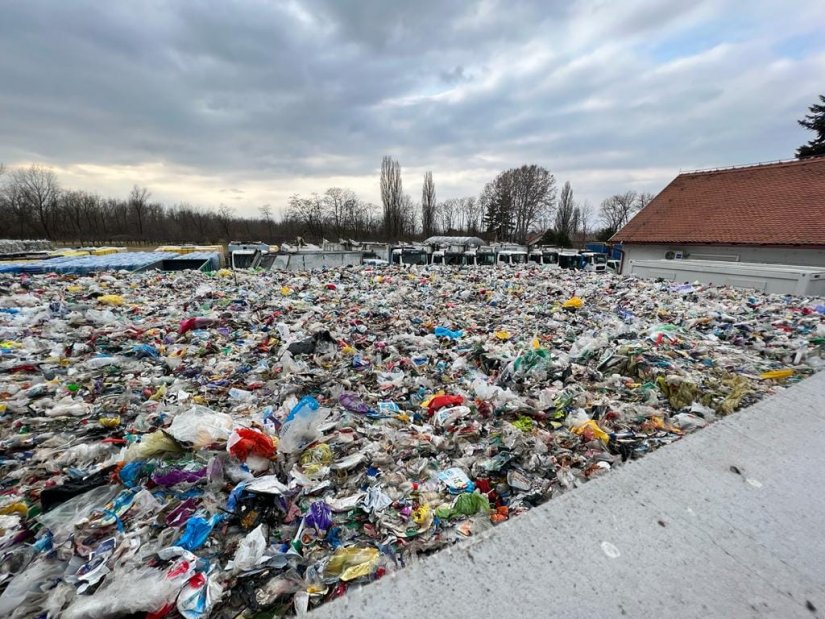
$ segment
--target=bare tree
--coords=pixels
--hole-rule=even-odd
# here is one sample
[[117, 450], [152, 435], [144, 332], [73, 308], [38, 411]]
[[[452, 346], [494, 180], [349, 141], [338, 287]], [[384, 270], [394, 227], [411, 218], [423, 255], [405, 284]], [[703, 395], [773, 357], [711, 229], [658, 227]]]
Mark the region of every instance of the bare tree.
[[575, 234], [578, 230], [580, 215], [580, 211], [577, 212], [573, 198], [573, 192], [569, 181], [566, 181], [561, 192], [557, 211], [555, 217], [554, 230], [558, 243], [566, 246], [571, 243]]
[[366, 232], [369, 227], [368, 221], [369, 217], [367, 210], [373, 205], [368, 205], [362, 202], [354, 192], [348, 190], [343, 205], [343, 226], [349, 233], [358, 236]]
[[605, 226], [605, 237], [609, 231], [611, 236], [624, 227], [635, 212], [638, 205], [638, 196], [636, 192], [631, 190], [620, 194], [616, 194], [604, 200], [601, 204], [600, 209], [600, 213], [602, 221]]
[[460, 201], [457, 199], [448, 199], [440, 203], [438, 209], [438, 214], [440, 222], [440, 229], [444, 234], [448, 234], [454, 230], [455, 218], [459, 215], [460, 205]]
[[316, 192], [308, 198], [303, 198], [296, 194], [290, 197], [287, 210], [287, 217], [297, 224], [302, 234], [312, 238], [312, 240], [320, 240], [324, 232], [324, 201]]
[[347, 220], [354, 206], [357, 201], [357, 197], [354, 192], [348, 189], [335, 187], [327, 189], [323, 198], [323, 205], [326, 219], [332, 228], [335, 235], [340, 236], [345, 228], [349, 224]]
[[231, 241], [231, 235], [232, 221], [233, 217], [231, 208], [222, 203], [217, 210], [216, 217], [225, 241]]
[[402, 209], [403, 195], [400, 164], [389, 156], [385, 156], [382, 161], [380, 182], [381, 194], [384, 211], [384, 231], [389, 240], [398, 237], [402, 234], [403, 220]]
[[418, 209], [412, 198], [408, 193], [403, 196], [401, 207], [401, 222], [402, 228], [401, 233], [405, 236], [411, 236], [415, 235], [418, 229], [417, 213]]
[[645, 207], [652, 201], [655, 196], [652, 192], [642, 192], [637, 196], [635, 208], [635, 213], [641, 210]]
[[594, 224], [593, 217], [593, 209], [591, 205], [587, 200], [579, 203], [576, 208], [577, 214], [577, 221], [574, 230], [575, 242], [581, 243], [586, 241], [592, 232], [592, 228]]
[[145, 212], [148, 204], [148, 200], [151, 194], [146, 188], [142, 188], [137, 185], [134, 185], [129, 195], [128, 201], [130, 210], [134, 213], [137, 222], [138, 234], [141, 238], [143, 235], [143, 225]]
[[479, 200], [472, 196], [470, 197], [465, 197], [461, 199], [461, 209], [463, 213], [463, 227], [469, 234], [477, 234], [481, 228], [484, 210]]
[[268, 240], [272, 241], [273, 235], [273, 210], [270, 204], [268, 203], [260, 206], [258, 210], [266, 224], [268, 236]]
[[57, 179], [54, 172], [37, 164], [33, 164], [28, 168], [15, 170], [10, 181], [16, 186], [18, 208], [23, 208], [36, 215], [46, 238], [51, 240], [53, 238], [51, 226], [51, 220], [57, 205], [58, 198], [60, 191]]
[[421, 217], [423, 233], [426, 236], [430, 236], [434, 232], [436, 204], [436, 194], [431, 171], [427, 171], [424, 177], [424, 181], [422, 191], [422, 205]]

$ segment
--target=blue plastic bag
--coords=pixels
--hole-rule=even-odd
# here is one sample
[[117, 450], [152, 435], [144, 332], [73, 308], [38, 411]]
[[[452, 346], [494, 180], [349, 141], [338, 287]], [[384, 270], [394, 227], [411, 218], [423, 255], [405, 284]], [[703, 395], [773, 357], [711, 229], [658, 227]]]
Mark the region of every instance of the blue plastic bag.
[[312, 396], [305, 396], [293, 407], [283, 423], [287, 423], [293, 420], [297, 415], [304, 415], [317, 410], [320, 406], [319, 402]]
[[434, 334], [438, 337], [445, 337], [451, 339], [460, 339], [463, 335], [463, 330], [458, 330], [454, 331], [442, 326], [437, 326], [434, 330]]
[[215, 514], [208, 520], [200, 516], [194, 516], [187, 521], [184, 532], [175, 545], [190, 551], [196, 550], [205, 544], [214, 527], [223, 519], [223, 515], [219, 514]]

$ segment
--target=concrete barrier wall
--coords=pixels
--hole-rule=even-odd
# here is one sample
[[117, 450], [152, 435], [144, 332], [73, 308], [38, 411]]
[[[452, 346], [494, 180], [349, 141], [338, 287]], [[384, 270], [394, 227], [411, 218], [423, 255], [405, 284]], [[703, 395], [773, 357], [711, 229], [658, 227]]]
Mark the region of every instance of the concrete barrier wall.
[[307, 270], [345, 266], [357, 265], [361, 264], [362, 256], [361, 252], [323, 252], [321, 253], [306, 253], [286, 254], [278, 255], [273, 264], [272, 268], [293, 271]]
[[825, 475], [825, 376], [824, 372], [635, 462], [630, 463], [467, 542], [430, 557], [323, 606], [311, 614], [317, 618], [407, 617], [411, 618], [608, 617], [819, 617], [825, 610], [825, 534], [825, 496], [821, 491]]

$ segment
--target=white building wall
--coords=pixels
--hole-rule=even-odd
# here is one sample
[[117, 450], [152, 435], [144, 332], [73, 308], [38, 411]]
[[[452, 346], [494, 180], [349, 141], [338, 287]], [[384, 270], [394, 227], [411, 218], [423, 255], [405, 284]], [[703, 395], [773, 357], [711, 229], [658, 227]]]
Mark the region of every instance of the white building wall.
[[674, 245], [625, 244], [623, 248], [624, 252], [623, 272], [627, 272], [627, 266], [630, 260], [645, 260], [664, 259], [667, 251], [680, 251], [684, 253], [685, 258], [693, 260], [728, 260], [736, 262], [747, 262], [815, 266], [825, 267], [825, 250], [820, 249], [779, 248], [715, 245], [691, 246], [674, 244]]

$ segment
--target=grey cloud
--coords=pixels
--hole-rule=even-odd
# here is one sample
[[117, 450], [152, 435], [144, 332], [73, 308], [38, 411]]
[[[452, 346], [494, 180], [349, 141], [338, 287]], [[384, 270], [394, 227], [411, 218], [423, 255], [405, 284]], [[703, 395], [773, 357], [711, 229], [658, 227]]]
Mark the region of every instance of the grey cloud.
[[[406, 166], [455, 173], [532, 162], [550, 165], [562, 177], [634, 170], [731, 163], [790, 156], [800, 137], [793, 122], [815, 96], [815, 52], [771, 73], [763, 69], [773, 58], [770, 42], [810, 27], [772, 8], [767, 0], [753, 3], [756, 26], [701, 62], [663, 67], [648, 51], [681, 31], [704, 24], [721, 29], [738, 11], [732, 3], [635, 0], [624, 2], [469, 2], [430, 0], [416, 2], [310, 0], [306, 2], [181, 2], [113, 3], [33, 1], [6, 4], [0, 28], [0, 161], [40, 160], [56, 164], [132, 165], [157, 161], [225, 179], [225, 185], [267, 181], [287, 186], [293, 177], [318, 177], [320, 192], [325, 178], [373, 175], [383, 154], [392, 153]], [[610, 189], [606, 183], [576, 189], [596, 202]], [[479, 191], [456, 185], [454, 191]]]

